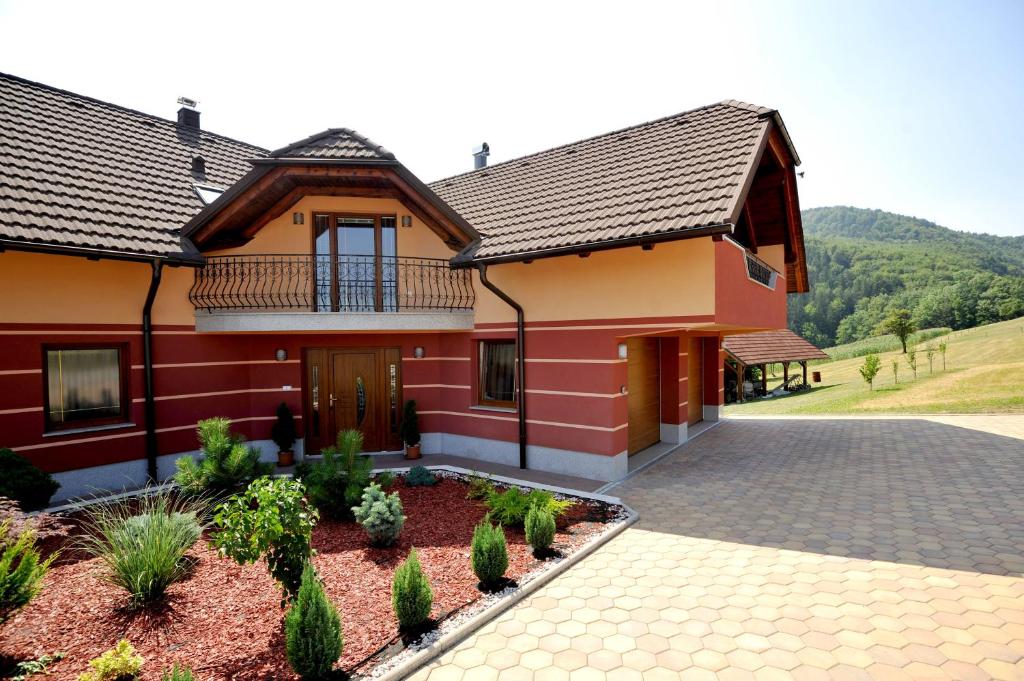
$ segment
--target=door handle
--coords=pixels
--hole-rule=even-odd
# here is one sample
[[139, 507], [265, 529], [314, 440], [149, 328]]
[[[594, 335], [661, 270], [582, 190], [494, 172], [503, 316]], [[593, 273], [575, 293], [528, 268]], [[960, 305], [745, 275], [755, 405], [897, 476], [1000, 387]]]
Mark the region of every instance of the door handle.
[[332, 392], [330, 395], [329, 393], [329, 407], [333, 409], [335, 405], [336, 399]]

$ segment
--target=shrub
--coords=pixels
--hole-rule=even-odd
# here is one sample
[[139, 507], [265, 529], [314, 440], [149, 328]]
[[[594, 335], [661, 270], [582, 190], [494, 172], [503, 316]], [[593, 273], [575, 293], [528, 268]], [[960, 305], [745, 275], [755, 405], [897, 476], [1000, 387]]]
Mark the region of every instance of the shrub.
[[538, 506], [549, 511], [555, 517], [561, 516], [573, 505], [571, 501], [556, 499], [550, 492], [543, 490], [533, 490], [527, 493], [516, 487], [512, 487], [502, 492], [492, 489], [485, 498], [485, 504], [489, 510], [492, 519], [504, 526], [522, 526], [525, 521], [526, 515], [532, 506]]
[[335, 607], [327, 597], [312, 565], [307, 562], [303, 570], [298, 594], [285, 618], [286, 652], [290, 667], [304, 679], [326, 679], [343, 651], [343, 641], [340, 618]]
[[437, 482], [437, 478], [432, 472], [423, 466], [415, 466], [405, 475], [405, 482], [407, 486], [434, 486]]
[[501, 526], [492, 525], [490, 521], [486, 519], [474, 529], [471, 547], [471, 560], [473, 570], [483, 586], [489, 587], [498, 583], [502, 578], [508, 566], [508, 559], [505, 534]]
[[33, 511], [47, 507], [50, 499], [60, 486], [50, 475], [33, 465], [29, 460], [6, 448], [0, 448], [0, 496], [11, 498], [18, 502], [24, 511]]
[[141, 671], [144, 660], [141, 656], [137, 655], [135, 649], [127, 639], [121, 639], [112, 650], [106, 652], [89, 662], [91, 670], [79, 675], [79, 681], [128, 681], [138, 678]]
[[311, 464], [307, 468], [303, 466], [302, 479], [308, 490], [310, 500], [314, 505], [328, 516], [339, 519], [351, 519], [352, 507], [359, 504], [364, 490], [369, 486], [372, 463], [370, 457], [358, 455], [363, 445], [363, 436], [358, 430], [347, 430], [339, 433], [336, 446], [324, 449], [322, 453], [324, 457], [323, 461]]
[[175, 498], [166, 493], [157, 493], [136, 499], [126, 499], [94, 507], [87, 512], [83, 535], [78, 546], [88, 555], [99, 558], [104, 568], [102, 578], [128, 592], [134, 605], [152, 602], [162, 597], [169, 586], [187, 575], [185, 555], [200, 537], [205, 524], [200, 519], [207, 509], [204, 501]]
[[525, 532], [527, 540], [536, 553], [549, 548], [553, 542], [556, 528], [554, 516], [549, 509], [539, 506], [532, 506], [528, 512], [525, 521]]
[[403, 510], [401, 499], [397, 493], [385, 494], [379, 485], [373, 483], [363, 492], [361, 505], [352, 508], [356, 521], [366, 530], [371, 542], [375, 546], [384, 547], [392, 545], [397, 540], [406, 519]]
[[433, 602], [433, 593], [428, 580], [423, 573], [416, 551], [413, 547], [408, 557], [396, 570], [393, 577], [392, 596], [392, 605], [400, 626], [404, 630], [414, 630], [428, 620]]
[[253, 563], [265, 557], [270, 573], [285, 591], [285, 599], [294, 595], [299, 588], [304, 565], [313, 554], [311, 543], [312, 530], [319, 518], [318, 511], [310, 508], [305, 498], [305, 489], [302, 483], [292, 479], [263, 477], [254, 481], [243, 494], [237, 495], [218, 506], [214, 516], [214, 524], [220, 530], [213, 535], [212, 542], [222, 555], [230, 557], [240, 564]]
[[421, 439], [418, 424], [418, 415], [415, 400], [407, 400], [404, 404], [402, 421], [400, 425], [399, 434], [403, 442], [408, 446], [414, 446], [420, 443]]
[[489, 495], [495, 491], [494, 485], [487, 477], [473, 476], [469, 482], [469, 488], [467, 494], [467, 499], [474, 500], [485, 500]]
[[863, 378], [869, 385], [869, 389], [873, 391], [873, 382], [881, 367], [881, 363], [878, 355], [872, 354], [868, 354], [865, 358], [864, 363], [858, 369]]
[[292, 413], [287, 404], [283, 402], [277, 407], [276, 414], [276, 420], [271, 429], [271, 437], [280, 451], [291, 451], [296, 439], [296, 431], [294, 418]]
[[36, 675], [49, 675], [48, 668], [53, 664], [63, 659], [67, 655], [61, 651], [53, 654], [44, 654], [37, 658], [21, 661], [14, 665], [13, 669], [6, 669], [0, 668], [0, 678], [9, 679], [9, 681], [26, 681]]
[[223, 495], [234, 493], [243, 488], [253, 480], [272, 471], [274, 464], [259, 462], [260, 453], [258, 449], [246, 446], [241, 436], [230, 432], [230, 419], [219, 417], [199, 421], [197, 431], [203, 456], [198, 462], [190, 456], [180, 457], [176, 462], [177, 472], [174, 479], [185, 493]]
[[186, 667], [180, 667], [175, 663], [172, 669], [164, 672], [161, 681], [194, 681], [194, 677], [192, 671]]
[[6, 621], [14, 612], [28, 604], [39, 592], [44, 578], [55, 556], [42, 560], [36, 545], [36, 533], [32, 526], [23, 527], [18, 533], [11, 533], [11, 519], [5, 519], [0, 524], [0, 623]]
[[373, 481], [380, 485], [382, 489], [388, 489], [393, 486], [397, 478], [394, 473], [385, 471], [374, 476]]

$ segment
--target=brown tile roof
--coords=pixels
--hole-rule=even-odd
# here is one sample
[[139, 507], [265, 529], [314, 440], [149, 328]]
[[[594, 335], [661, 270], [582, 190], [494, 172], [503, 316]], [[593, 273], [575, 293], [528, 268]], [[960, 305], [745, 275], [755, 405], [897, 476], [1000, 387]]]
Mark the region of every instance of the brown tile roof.
[[827, 359], [828, 355], [795, 333], [787, 329], [727, 336], [723, 342], [723, 348], [736, 359], [746, 365], [752, 365], [785, 361], [799, 361], [815, 359]]
[[745, 186], [772, 123], [777, 124], [788, 142], [781, 120], [773, 110], [730, 100], [552, 149], [429, 184], [436, 193], [464, 217], [483, 235], [482, 242], [461, 256], [480, 260], [518, 258], [550, 250], [601, 244], [634, 237], [662, 238], [736, 222]]
[[[182, 127], [170, 121], [1, 73], [0, 78], [0, 242], [76, 248], [126, 255], [141, 255], [188, 259], [192, 248], [181, 237], [181, 227], [204, 207], [194, 188], [195, 183], [226, 189], [252, 168], [247, 159], [266, 155], [266, 150], [208, 132]], [[200, 156], [205, 160], [205, 178], [192, 177], [193, 157]]]
[[395, 155], [353, 130], [346, 128], [335, 128], [326, 130], [274, 151], [268, 155], [273, 158], [332, 159], [362, 159], [395, 160]]

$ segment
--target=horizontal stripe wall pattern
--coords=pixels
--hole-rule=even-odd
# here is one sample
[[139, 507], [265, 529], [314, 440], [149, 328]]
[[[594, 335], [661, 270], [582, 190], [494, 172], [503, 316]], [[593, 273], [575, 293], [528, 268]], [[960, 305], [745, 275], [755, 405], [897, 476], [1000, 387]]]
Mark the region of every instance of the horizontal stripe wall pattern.
[[[502, 326], [460, 333], [376, 334], [197, 334], [188, 327], [159, 327], [153, 343], [159, 451], [163, 455], [195, 450], [195, 421], [221, 415], [233, 419], [237, 431], [252, 440], [268, 439], [276, 405], [285, 400], [302, 423], [303, 347], [400, 347], [403, 399], [416, 399], [421, 415], [421, 430], [489, 440], [517, 441], [517, 417], [514, 411], [495, 411], [478, 408], [478, 341], [493, 338], [514, 338], [514, 331]], [[0, 361], [0, 444], [21, 451], [46, 470], [61, 471], [143, 458], [143, 394], [140, 328], [129, 325], [26, 325], [0, 324], [0, 336], [7, 351]], [[703, 319], [644, 320], [530, 325], [527, 337], [528, 435], [531, 445], [612, 457], [627, 449], [628, 421], [625, 394], [627, 361], [617, 357], [618, 343], [634, 332], [646, 333], [682, 323], [700, 323]], [[126, 343], [131, 367], [130, 426], [95, 432], [43, 435], [42, 344]], [[276, 349], [285, 349], [288, 360], [276, 361]], [[663, 419], [665, 423], [685, 422], [685, 402], [679, 410], [684, 420]], [[415, 358], [414, 347], [424, 347], [424, 358]], [[678, 394], [685, 396], [685, 382], [677, 380]]]

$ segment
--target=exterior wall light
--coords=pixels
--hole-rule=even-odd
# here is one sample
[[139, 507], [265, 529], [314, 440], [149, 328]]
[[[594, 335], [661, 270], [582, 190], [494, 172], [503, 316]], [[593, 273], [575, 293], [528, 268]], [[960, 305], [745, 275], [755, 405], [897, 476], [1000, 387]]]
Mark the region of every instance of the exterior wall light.
[[304, 224], [304, 213], [300, 212], [293, 212], [293, 224], [300, 225]]
[[623, 360], [627, 359], [628, 354], [627, 347], [627, 343], [619, 343], [617, 347], [618, 358]]
[[423, 346], [414, 346], [414, 357], [418, 359], [422, 359], [425, 355], [425, 350]]
[[277, 361], [282, 362], [286, 361], [288, 357], [288, 352], [284, 348], [280, 348], [275, 351], [275, 357]]
[[402, 215], [401, 218], [401, 223], [402, 227], [406, 227], [407, 228], [412, 227], [412, 217], [409, 215]]

